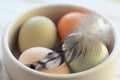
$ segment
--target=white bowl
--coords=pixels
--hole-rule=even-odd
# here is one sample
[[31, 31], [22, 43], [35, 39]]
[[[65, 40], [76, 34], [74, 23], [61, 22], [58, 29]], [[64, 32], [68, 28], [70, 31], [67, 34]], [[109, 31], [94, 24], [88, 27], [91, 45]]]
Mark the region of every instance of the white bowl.
[[[84, 12], [88, 12], [90, 11], [95, 12], [89, 9], [83, 8], [81, 6], [73, 4], [55, 3], [51, 3], [49, 4], [45, 4], [39, 7], [34, 8], [29, 11], [27, 11], [19, 16], [10, 23], [5, 30], [3, 34], [2, 47], [3, 53], [4, 59], [3, 57], [5, 68], [6, 70], [10, 79], [11, 80], [112, 80], [116, 63], [116, 62], [118, 59], [119, 51], [118, 53], [119, 45], [119, 39], [117, 33], [117, 32], [113, 26], [112, 25], [112, 30], [114, 37], [111, 38], [114, 38], [114, 43], [112, 51], [109, 57], [103, 62], [97, 66], [91, 69], [81, 72], [70, 74], [50, 74], [36, 71], [29, 68], [24, 65], [17, 60], [17, 59], [20, 54], [19, 49], [18, 51], [17, 36], [18, 32], [21, 25], [24, 21], [33, 16], [38, 15], [42, 15], [46, 16], [50, 18], [56, 23], [57, 23], [60, 18], [65, 14], [69, 12], [77, 11]], [[108, 19], [100, 14], [103, 17], [110, 23], [111, 23]]]

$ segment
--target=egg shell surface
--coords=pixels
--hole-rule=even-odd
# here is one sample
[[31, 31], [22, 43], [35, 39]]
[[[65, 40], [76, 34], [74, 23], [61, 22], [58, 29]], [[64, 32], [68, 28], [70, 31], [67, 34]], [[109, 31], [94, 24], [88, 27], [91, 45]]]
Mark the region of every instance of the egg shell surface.
[[[93, 51], [88, 54], [87, 53], [84, 57], [82, 56], [81, 56], [72, 61], [69, 65], [74, 72], [79, 72], [87, 70], [92, 68], [98, 65], [104, 61], [109, 55], [108, 49], [106, 47], [103, 43], [100, 44], [101, 48], [100, 46], [101, 51], [102, 52], [98, 54], [98, 53]], [[81, 55], [83, 55], [82, 53]]]
[[46, 56], [48, 56], [46, 55], [50, 52], [52, 52], [52, 50], [42, 47], [33, 47], [35, 48], [30, 48], [26, 50], [20, 55], [19, 60], [21, 63], [26, 64], [30, 64], [34, 62], [42, 59]]
[[78, 31], [76, 30], [80, 28], [76, 26], [84, 19], [85, 15], [85, 13], [77, 12], [71, 12], [66, 14], [59, 20], [58, 25], [59, 26], [57, 26], [60, 39], [62, 40], [67, 37], [67, 36], [73, 32]]
[[18, 37], [18, 42], [21, 53], [22, 52], [29, 48], [34, 47], [44, 47], [52, 49], [55, 44], [57, 36], [57, 32], [56, 27], [53, 21], [47, 17], [43, 16], [34, 16], [36, 17], [32, 17], [23, 24], [20, 29]]
[[[23, 52], [19, 58], [19, 61], [24, 64], [30, 64], [37, 61], [42, 59], [47, 56], [47, 54], [50, 52], [54, 52], [51, 50], [46, 48], [40, 47], [35, 47], [33, 48], [27, 49], [27, 50]], [[56, 74], [68, 74], [69, 72], [69, 68], [66, 63], [65, 61], [64, 64], [63, 62], [60, 66], [49, 69], [37, 70], [39, 71], [47, 73]]]
[[53, 69], [46, 69], [42, 70], [42, 72], [55, 74], [69, 74], [70, 72], [68, 65], [67, 66], [66, 62], [65, 62], [60, 65], [60, 66], [52, 68]]

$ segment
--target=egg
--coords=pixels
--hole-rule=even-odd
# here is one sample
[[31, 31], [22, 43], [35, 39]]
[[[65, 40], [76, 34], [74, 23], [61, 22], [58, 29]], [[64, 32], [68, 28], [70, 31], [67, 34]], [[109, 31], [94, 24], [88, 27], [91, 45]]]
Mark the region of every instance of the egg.
[[57, 32], [56, 27], [53, 21], [47, 17], [43, 16], [36, 16], [32, 17], [22, 24], [22, 25], [19, 31], [18, 36], [18, 43], [20, 51], [22, 52], [29, 48], [34, 47], [44, 47], [52, 49], [55, 44], [57, 36]]
[[20, 55], [19, 60], [21, 63], [26, 64], [30, 64], [34, 62], [44, 58], [46, 56], [48, 56], [46, 55], [50, 52], [52, 52], [52, 50], [42, 47], [32, 47], [34, 48], [30, 48], [26, 50]]
[[[110, 25], [108, 23], [106, 24], [105, 20], [100, 16], [94, 13], [90, 13], [92, 12], [84, 14], [81, 18], [78, 18], [82, 20], [80, 21], [81, 20], [76, 21], [76, 23], [74, 22], [75, 20], [73, 19], [73, 22], [77, 25], [67, 28], [68, 29], [61, 27], [63, 26], [65, 27], [62, 23], [60, 27], [58, 25], [58, 29], [60, 28], [59, 33], [61, 37], [63, 37], [63, 42], [62, 49], [65, 54], [65, 60], [68, 64], [70, 68], [71, 68], [73, 72], [79, 72], [87, 70], [92, 68], [102, 63], [109, 55], [109, 51], [108, 46], [111, 46], [108, 44], [112, 43], [111, 39], [110, 30]], [[64, 40], [64, 38], [62, 35], [62, 29], [65, 29], [65, 33], [66, 32], [69, 34], [66, 38], [66, 35]], [[71, 22], [70, 24], [70, 21], [67, 25], [71, 24], [72, 23], [72, 21]], [[69, 17], [69, 16], [67, 16], [67, 20]], [[70, 18], [72, 20], [71, 15]], [[68, 33], [69, 31], [70, 33], [70, 34]], [[67, 14], [68, 15], [71, 13]], [[65, 20], [64, 22], [66, 23]]]
[[[53, 51], [47, 48], [41, 47], [32, 47], [34, 48], [30, 48], [26, 50], [20, 55], [19, 60], [20, 62], [26, 65], [27, 64], [33, 64], [35, 62], [39, 61], [40, 62], [41, 59], [43, 62], [47, 60], [48, 59], [44, 59], [47, 57], [48, 53], [50, 58], [51, 57], [53, 56], [51, 55], [53, 54], [49, 54], [50, 52], [54, 52]], [[45, 67], [48, 67], [41, 70], [41, 68], [37, 69], [37, 71], [48, 73], [55, 74], [68, 74], [69, 72], [69, 68], [66, 63], [67, 62], [64, 62], [58, 66], [58, 64], [61, 62], [58, 60], [62, 60], [59, 58], [58, 59], [51, 61], [53, 62], [48, 62], [48, 65], [47, 63]], [[38, 68], [40, 66], [39, 64], [40, 63], [34, 65], [37, 66], [38, 64]], [[55, 56], [57, 55], [53, 55], [54, 56]]]
[[57, 29], [58, 27], [58, 32], [61, 40], [62, 40], [70, 34], [70, 33], [75, 32], [76, 32], [76, 31], [79, 27], [76, 26], [84, 19], [85, 15], [85, 13], [77, 12], [71, 12], [66, 14], [59, 20], [58, 24]]
[[[70, 62], [69, 65], [72, 70], [72, 71], [76, 72], [80, 72], [83, 71], [88, 70], [98, 65], [104, 61], [105, 59], [109, 57], [109, 53], [107, 48], [106, 47], [103, 43], [100, 43], [100, 46], [97, 51], [94, 49], [90, 48], [91, 50], [90, 49], [88, 53], [84, 54], [82, 54], [77, 58]], [[87, 50], [85, 51], [87, 52]]]
[[57, 67], [55, 67], [51, 69], [46, 69], [42, 70], [42, 72], [55, 74], [69, 74], [70, 73], [68, 65], [67, 65], [65, 61], [64, 63]]

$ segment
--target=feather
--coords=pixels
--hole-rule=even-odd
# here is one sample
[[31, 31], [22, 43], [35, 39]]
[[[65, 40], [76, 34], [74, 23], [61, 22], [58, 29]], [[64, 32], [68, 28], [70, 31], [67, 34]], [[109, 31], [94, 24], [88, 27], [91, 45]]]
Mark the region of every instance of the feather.
[[33, 69], [37, 70], [50, 69], [58, 66], [63, 63], [63, 59], [62, 54], [60, 54], [55, 52], [51, 52], [47, 54], [47, 56], [40, 60], [32, 63], [33, 64], [27, 64], [25, 65]]
[[[76, 27], [78, 28], [76, 32], [74, 32], [64, 39], [62, 47], [62, 51], [63, 50], [65, 55], [65, 59], [68, 64], [73, 70], [77, 72], [80, 71], [90, 68], [95, 66], [104, 60], [109, 54], [108, 49], [105, 47], [110, 45], [107, 44], [111, 42], [112, 42], [111, 39], [111, 35], [109, 33], [111, 29], [109, 24], [104, 21], [100, 16], [90, 13], [88, 14], [86, 14], [86, 16]], [[89, 64], [90, 65], [85, 65], [85, 64]], [[91, 55], [92, 56], [94, 57], [92, 58]], [[94, 58], [95, 57], [97, 57], [98, 58]], [[87, 66], [89, 67], [84, 67]], [[87, 59], [88, 57], [88, 61]]]
[[91, 35], [98, 38], [106, 45], [109, 50], [109, 52], [111, 52], [113, 47], [114, 41], [113, 33], [111, 28], [111, 24], [102, 17], [99, 15], [92, 13], [87, 13], [85, 17], [82, 22], [79, 22], [77, 26], [78, 28], [76, 32], [80, 32], [80, 35], [82, 32], [82, 34], [91, 36]]

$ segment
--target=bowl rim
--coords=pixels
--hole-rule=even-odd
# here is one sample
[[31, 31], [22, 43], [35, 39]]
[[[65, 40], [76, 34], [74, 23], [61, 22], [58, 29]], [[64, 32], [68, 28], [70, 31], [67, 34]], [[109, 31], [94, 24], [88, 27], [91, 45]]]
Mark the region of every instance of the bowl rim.
[[[38, 75], [38, 76], [40, 75], [45, 77], [49, 77], [53, 78], [51, 77], [58, 78], [65, 78], [63, 79], [67, 78], [71, 78], [80, 76], [92, 73], [93, 72], [95, 72], [99, 70], [105, 66], [106, 65], [110, 63], [114, 58], [115, 57], [119, 54], [118, 53], [119, 47], [118, 49], [119, 43], [118, 32], [116, 28], [114, 27], [112, 22], [105, 16], [101, 13], [97, 11], [84, 7], [79, 5], [66, 3], [49, 3], [51, 4], [46, 4], [39, 6], [33, 8], [25, 12], [20, 15], [9, 24], [7, 28], [5, 28], [5, 29], [2, 36], [2, 43], [3, 49], [7, 52], [3, 54], [7, 54], [8, 56], [12, 61], [14, 63], [21, 68], [22, 68], [29, 73], [33, 74], [34, 75]], [[46, 7], [50, 7], [52, 6], [65, 6], [76, 7], [91, 11], [96, 13], [102, 16], [103, 17], [111, 24], [114, 35], [115, 40], [114, 42], [114, 46], [110, 56], [104, 61], [98, 65], [92, 68], [91, 69], [76, 73], [70, 74], [52, 74], [36, 71], [31, 69], [27, 67], [23, 64], [18, 61], [12, 54], [12, 53], [9, 48], [8, 41], [8, 35], [10, 30], [19, 19], [23, 17], [23, 15], [25, 15], [37, 9]], [[113, 54], [116, 53], [118, 54]]]

